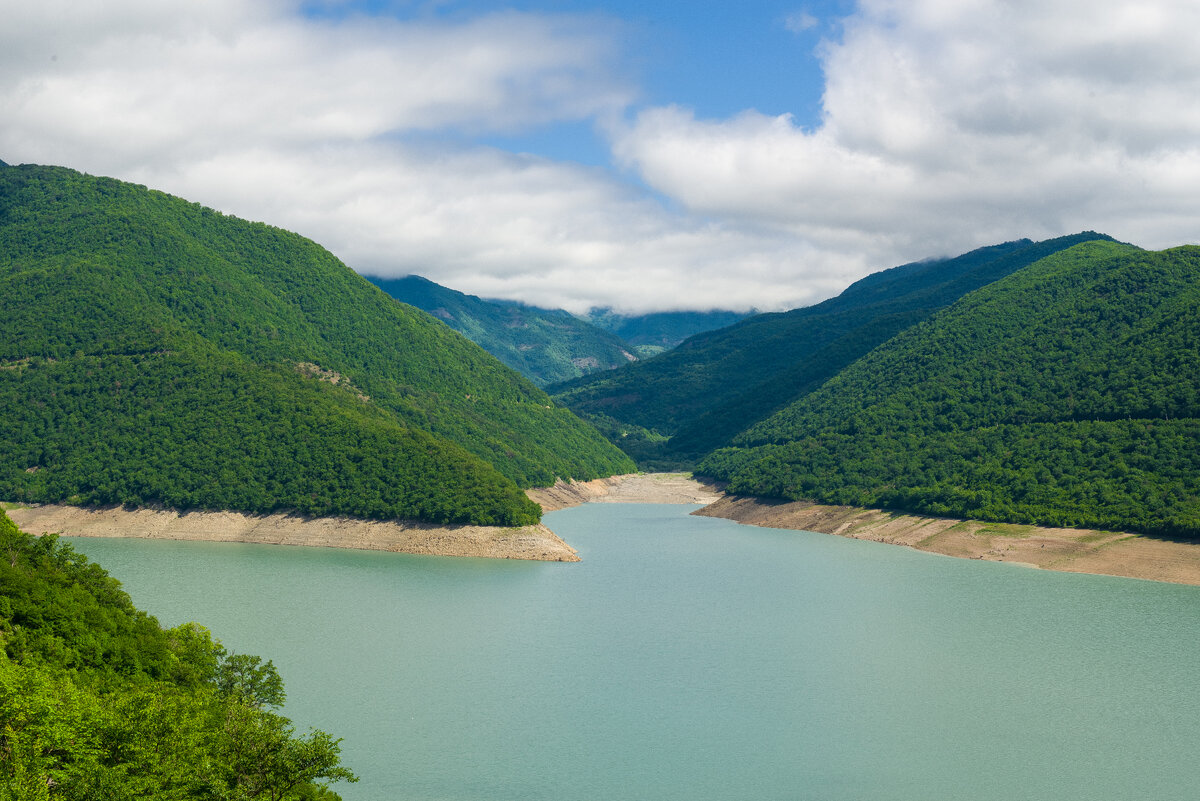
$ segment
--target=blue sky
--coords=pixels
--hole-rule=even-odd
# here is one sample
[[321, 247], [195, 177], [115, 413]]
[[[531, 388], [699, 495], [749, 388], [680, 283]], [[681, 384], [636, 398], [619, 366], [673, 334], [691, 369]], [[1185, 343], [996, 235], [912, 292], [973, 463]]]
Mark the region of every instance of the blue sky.
[[360, 272], [385, 276], [416, 273], [465, 292], [581, 311], [598, 304], [633, 312], [683, 308], [785, 309], [820, 301], [871, 271], [1022, 237], [1038, 239], [1092, 229], [1153, 249], [1200, 239], [1200, 53], [1181, 31], [1200, 30], [1200, 5], [1188, 0], [860, 0], [656, 3], [612, 2], [343, 2], [339, 0], [0, 0], [0, 160], [62, 165], [132, 181], [308, 235]]

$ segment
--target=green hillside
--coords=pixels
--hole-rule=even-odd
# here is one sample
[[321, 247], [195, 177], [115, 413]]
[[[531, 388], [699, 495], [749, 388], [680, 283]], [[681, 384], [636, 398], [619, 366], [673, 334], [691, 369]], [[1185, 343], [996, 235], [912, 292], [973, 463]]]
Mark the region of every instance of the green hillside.
[[328, 781], [357, 780], [340, 762], [340, 742], [320, 730], [297, 736], [290, 721], [273, 711], [285, 702], [283, 684], [271, 661], [229, 653], [196, 623], [163, 630], [155, 619], [136, 609], [117, 581], [52, 535], [36, 538], [21, 532], [0, 512], [0, 800], [7, 801], [178, 799], [274, 799], [281, 801], [338, 797], [323, 788]]
[[[550, 388], [556, 400], [597, 421], [611, 438], [649, 464], [662, 459], [690, 460], [729, 442], [735, 435], [816, 388], [870, 350], [966, 294], [1050, 254], [1086, 240], [1108, 238], [1087, 232], [1040, 242], [1021, 240], [981, 249], [957, 257], [908, 264], [868, 276], [835, 297], [820, 304], [783, 313], [755, 315], [731, 327], [694, 336], [672, 351], [610, 373], [590, 376]], [[655, 444], [653, 434], [662, 435]]]
[[945, 311], [903, 333], [839, 374], [817, 391], [739, 436], [734, 447], [715, 452], [699, 466], [704, 473], [729, 480], [734, 492], [995, 520], [1125, 530], [1188, 537], [1200, 536], [1200, 248], [1184, 247], [1153, 254], [1110, 242], [1094, 242], [1066, 250], [969, 295]]
[[420, 312], [395, 302], [310, 240], [263, 224], [246, 222], [143, 187], [48, 166], [0, 167], [0, 463], [0, 495], [14, 500], [95, 503], [161, 503], [182, 508], [229, 508], [257, 512], [281, 510], [451, 522], [525, 524], [540, 515], [517, 486], [547, 485], [557, 477], [585, 479], [629, 470], [629, 460], [568, 411], [477, 346]]
[[561, 310], [542, 309], [521, 304], [485, 300], [444, 287], [419, 276], [389, 279], [368, 276], [369, 280], [394, 298], [426, 311], [482, 347], [502, 362], [541, 386], [624, 365], [634, 360], [632, 348], [615, 335]]

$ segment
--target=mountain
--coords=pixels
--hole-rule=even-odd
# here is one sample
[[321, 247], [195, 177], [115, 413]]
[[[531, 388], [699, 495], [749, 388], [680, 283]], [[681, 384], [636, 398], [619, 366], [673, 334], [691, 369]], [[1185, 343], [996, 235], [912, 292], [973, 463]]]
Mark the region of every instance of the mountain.
[[0, 167], [0, 497], [29, 502], [164, 504], [180, 508], [220, 508], [514, 525], [536, 521], [540, 513], [518, 488], [553, 483], [556, 477], [585, 479], [630, 470], [630, 462], [586, 424], [477, 346], [421, 312], [397, 303], [317, 245], [293, 233], [231, 217], [143, 187], [56, 167]]
[[1047, 256], [1083, 241], [1109, 238], [1089, 232], [1040, 242], [1025, 239], [982, 248], [957, 257], [911, 263], [870, 275], [847, 288], [841, 295], [816, 305], [782, 313], [754, 315], [730, 327], [693, 336], [674, 350], [606, 374], [597, 374], [549, 388], [555, 399], [596, 422], [613, 439], [646, 464], [674, 459], [686, 462], [729, 442], [735, 435], [816, 388], [867, 352], [970, 292]]
[[748, 313], [721, 310], [656, 312], [643, 315], [623, 315], [607, 308], [595, 308], [588, 313], [587, 319], [595, 325], [612, 332], [637, 349], [638, 356], [649, 356], [674, 348], [690, 337], [697, 334], [729, 326], [747, 317]]
[[551, 310], [502, 301], [488, 301], [444, 287], [419, 276], [390, 279], [367, 276], [370, 281], [394, 298], [426, 311], [482, 347], [501, 361], [541, 386], [620, 366], [635, 360], [631, 347], [615, 335], [561, 310]]
[[902, 333], [845, 370], [816, 391], [737, 437], [733, 447], [711, 454], [699, 467], [704, 473], [729, 480], [734, 492], [991, 520], [1086, 527], [1196, 538], [1200, 527], [1200, 248], [1185, 247], [1154, 253], [1099, 240], [1063, 251], [968, 295], [944, 311]]

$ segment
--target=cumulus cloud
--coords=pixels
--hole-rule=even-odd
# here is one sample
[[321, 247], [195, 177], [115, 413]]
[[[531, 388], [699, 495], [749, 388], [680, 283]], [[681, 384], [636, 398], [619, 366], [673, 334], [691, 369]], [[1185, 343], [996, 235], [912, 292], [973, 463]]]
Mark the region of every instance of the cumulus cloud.
[[[775, 296], [790, 300], [777, 306], [807, 304], [836, 292], [844, 282], [833, 279], [796, 281], [794, 266], [808, 255], [808, 249], [789, 235], [767, 232], [749, 234], [735, 226], [697, 220], [665, 210], [661, 204], [599, 170], [482, 148], [405, 147], [378, 143], [326, 149], [319, 160], [278, 150], [229, 155], [193, 165], [175, 178], [200, 196], [216, 197], [260, 211], [266, 218], [303, 232], [320, 231], [321, 241], [362, 273], [381, 275], [422, 274], [461, 291], [583, 312], [593, 305], [608, 305], [631, 313], [666, 308], [747, 308], [763, 305], [763, 285], [776, 287]], [[370, 172], [358, 168], [363, 162], [374, 165]]]
[[[1194, 240], [1200, 193], [1200, 55], [1180, 32], [1198, 29], [1200, 7], [1185, 2], [1096, 0], [1085, 11], [1065, 0], [863, 0], [819, 48], [826, 81], [821, 117], [810, 124], [751, 111], [707, 121], [683, 106], [640, 106], [637, 82], [625, 72], [621, 22], [607, 17], [506, 12], [407, 19], [357, 13], [354, 5], [329, 0], [322, 15], [305, 15], [299, 0], [45, 0], [7, 4], [0, 42], [0, 159], [65, 165], [130, 180], [307, 234], [362, 272], [393, 275], [415, 272], [466, 292], [576, 309], [602, 303], [630, 310], [721, 307], [778, 309], [820, 300], [874, 269], [1023, 236], [1051, 236], [1092, 227], [1152, 248]], [[506, 152], [477, 143], [550, 126], [583, 123], [606, 131], [619, 172]], [[810, 30], [816, 20], [799, 11], [784, 23], [795, 32]]]
[[[382, 275], [422, 274], [460, 290], [582, 311], [595, 304], [633, 312], [653, 309], [763, 306], [762, 286], [790, 281], [807, 248], [792, 238], [680, 215], [609, 172], [466, 144], [472, 135], [518, 131], [549, 123], [608, 119], [623, 113], [635, 95], [617, 63], [619, 23], [594, 16], [542, 16], [504, 12], [450, 22], [398, 20], [363, 16], [303, 17], [290, 2], [119, 0], [103, 3], [50, 0], [17, 8], [0, 35], [0, 104], [9, 123], [0, 130], [0, 151], [6, 160], [60, 164], [140, 182], [242, 216], [297, 230], [319, 241], [360, 272]], [[774, 293], [775, 306], [810, 302], [837, 290], [837, 281], [796, 281]]]
[[687, 108], [647, 108], [616, 135], [615, 153], [654, 187], [700, 213], [773, 224], [806, 240], [820, 251], [865, 253], [876, 264], [963, 249], [1019, 236], [1048, 236], [1092, 227], [1154, 248], [1195, 240], [1200, 199], [1200, 127], [1200, 52], [1176, 32], [1198, 28], [1200, 5], [1178, 2], [1095, 2], [1083, 14], [1077, 2], [973, 0], [864, 0], [855, 15], [845, 20], [842, 40], [823, 44], [822, 58], [827, 81], [820, 125], [805, 129], [787, 115], [770, 117], [750, 111], [729, 119], [699, 120]]

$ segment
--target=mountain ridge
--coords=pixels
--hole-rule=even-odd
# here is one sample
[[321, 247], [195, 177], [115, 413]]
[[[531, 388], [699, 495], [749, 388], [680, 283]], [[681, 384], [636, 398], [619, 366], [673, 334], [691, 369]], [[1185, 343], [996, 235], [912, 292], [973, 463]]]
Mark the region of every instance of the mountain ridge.
[[58, 168], [26, 165], [0, 169], [0, 312], [0, 408], [4, 409], [0, 442], [0, 490], [15, 500], [71, 500], [86, 503], [159, 503], [260, 512], [294, 509], [302, 513], [408, 517], [436, 522], [526, 525], [541, 515], [518, 488], [630, 471], [629, 461], [568, 411], [478, 347], [428, 316], [396, 303], [310, 240], [272, 226], [244, 221], [144, 187]]
[[710, 454], [697, 469], [728, 481], [731, 492], [1007, 522], [1120, 530], [1188, 539], [1200, 537], [1200, 323], [1200, 248], [1188, 246], [1154, 253], [1113, 242], [1090, 242], [1062, 251], [980, 289], [878, 348], [817, 390], [740, 435], [732, 446]]

